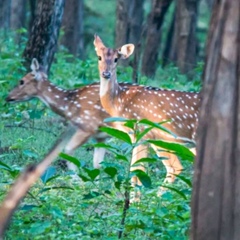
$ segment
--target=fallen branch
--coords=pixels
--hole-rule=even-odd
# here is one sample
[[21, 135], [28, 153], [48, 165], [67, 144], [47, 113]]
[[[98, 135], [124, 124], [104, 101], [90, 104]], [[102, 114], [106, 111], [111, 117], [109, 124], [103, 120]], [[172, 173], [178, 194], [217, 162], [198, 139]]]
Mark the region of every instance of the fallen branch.
[[3, 235], [5, 231], [9, 221], [12, 215], [19, 204], [21, 200], [26, 194], [30, 188], [36, 181], [44, 172], [47, 168], [59, 154], [69, 141], [70, 139], [76, 131], [75, 127], [71, 126], [64, 132], [47, 155], [40, 163], [33, 165], [27, 167], [26, 169], [19, 177], [11, 188], [0, 207], [0, 239], [3, 239]]

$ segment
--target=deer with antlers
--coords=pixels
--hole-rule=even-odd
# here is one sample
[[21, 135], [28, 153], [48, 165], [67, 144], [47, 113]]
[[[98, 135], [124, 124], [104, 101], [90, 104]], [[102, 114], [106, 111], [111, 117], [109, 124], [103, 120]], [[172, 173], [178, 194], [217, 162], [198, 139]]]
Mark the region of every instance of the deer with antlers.
[[[19, 81], [19, 85], [14, 88], [9, 94], [5, 101], [12, 102], [17, 102], [29, 100], [35, 97], [39, 98], [43, 102], [56, 113], [77, 126], [77, 131], [65, 148], [65, 150], [69, 155], [78, 147], [85, 143], [90, 137], [95, 138], [99, 142], [104, 141], [107, 137], [106, 133], [100, 132], [99, 127], [106, 125], [103, 121], [104, 119], [110, 117], [102, 107], [99, 98], [99, 83], [95, 83], [78, 89], [70, 90], [65, 90], [58, 87], [49, 82], [47, 76], [36, 59], [33, 59], [31, 65], [31, 72], [26, 75]], [[93, 162], [94, 168], [99, 168], [104, 158], [105, 152], [105, 148], [95, 148], [94, 151]], [[141, 152], [141, 157], [147, 156], [147, 149], [142, 146], [138, 146], [135, 151]], [[76, 171], [76, 166], [68, 161], [67, 165], [70, 170]], [[122, 84], [122, 87], [126, 87], [126, 84]]]
[[[146, 138], [155, 139], [161, 139], [166, 141], [183, 143], [188, 142], [194, 142], [197, 128], [200, 102], [200, 98], [198, 93], [173, 90], [169, 90], [137, 85], [133, 85], [130, 87], [122, 88], [118, 83], [116, 70], [117, 64], [119, 59], [126, 59], [134, 52], [134, 44], [127, 44], [117, 49], [111, 49], [106, 47], [99, 36], [95, 35], [94, 40], [95, 49], [98, 59], [98, 66], [100, 78], [100, 98], [103, 108], [112, 116], [119, 116], [139, 120], [144, 118], [154, 122], [159, 122], [171, 119], [172, 121], [164, 124], [165, 127], [177, 135], [179, 137], [175, 137], [162, 131], [155, 129], [150, 132], [146, 135]], [[174, 182], [176, 175], [180, 174], [183, 168], [178, 158], [174, 155], [170, 153], [162, 151], [163, 150], [153, 145], [152, 146], [158, 156], [165, 157], [168, 159], [162, 161], [167, 171], [165, 182], [171, 183]], [[120, 123], [115, 123], [115, 127], [128, 132], [129, 130]]]

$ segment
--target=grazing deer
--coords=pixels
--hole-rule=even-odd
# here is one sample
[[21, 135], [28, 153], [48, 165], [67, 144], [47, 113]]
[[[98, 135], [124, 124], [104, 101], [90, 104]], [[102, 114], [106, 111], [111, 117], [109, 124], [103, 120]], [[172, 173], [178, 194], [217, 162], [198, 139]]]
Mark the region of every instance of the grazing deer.
[[[160, 139], [173, 142], [178, 142], [182, 143], [189, 142], [194, 142], [198, 121], [200, 98], [198, 93], [161, 89], [151, 87], [136, 85], [124, 88], [118, 85], [116, 69], [118, 60], [128, 58], [134, 51], [134, 44], [127, 44], [117, 49], [106, 48], [99, 36], [95, 35], [94, 44], [97, 56], [98, 56], [98, 65], [100, 77], [100, 98], [103, 108], [112, 116], [119, 116], [131, 119], [148, 119], [154, 122], [159, 122], [170, 119], [173, 120], [164, 124], [165, 127], [175, 133], [178, 137], [176, 138], [162, 131], [155, 129], [150, 132], [146, 135], [146, 138], [155, 139]], [[180, 174], [183, 168], [179, 160], [175, 155], [165, 152], [153, 145], [152, 146], [158, 156], [169, 158], [162, 161], [166, 168], [167, 173], [164, 181], [170, 183], [174, 182], [176, 175]], [[115, 127], [128, 132], [128, 129], [121, 124], [115, 123]], [[131, 161], [135, 161], [134, 157]]]
[[[78, 89], [70, 90], [65, 90], [58, 87], [49, 82], [45, 73], [40, 67], [37, 60], [33, 58], [31, 65], [31, 72], [26, 75], [19, 81], [19, 85], [14, 88], [9, 94], [5, 101], [12, 102], [17, 102], [29, 100], [35, 97], [39, 98], [42, 101], [56, 113], [78, 127], [77, 131], [65, 148], [65, 151], [70, 155], [75, 149], [83, 144], [91, 137], [95, 138], [99, 143], [106, 139], [107, 135], [99, 131], [99, 127], [104, 126], [103, 120], [109, 116], [102, 107], [99, 98], [99, 83], [95, 83]], [[105, 148], [95, 148], [94, 153], [93, 162], [94, 168], [99, 168], [105, 154]], [[142, 156], [147, 156], [147, 149], [143, 148], [143, 146], [138, 146], [135, 151], [141, 152]], [[77, 167], [73, 164], [68, 162], [68, 168], [75, 171]], [[122, 84], [123, 88], [128, 84]]]

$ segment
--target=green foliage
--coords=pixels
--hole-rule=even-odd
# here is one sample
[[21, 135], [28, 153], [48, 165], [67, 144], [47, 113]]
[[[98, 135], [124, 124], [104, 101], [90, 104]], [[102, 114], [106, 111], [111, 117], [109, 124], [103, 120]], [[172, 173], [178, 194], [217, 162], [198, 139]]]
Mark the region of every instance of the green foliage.
[[[78, 150], [73, 157], [61, 152], [60, 157], [76, 165], [79, 170], [79, 180], [72, 179], [73, 173], [69, 171], [62, 171], [56, 163], [48, 169], [31, 189], [21, 204], [19, 209], [14, 215], [10, 226], [7, 232], [6, 239], [65, 239], [116, 239], [120, 229], [124, 232], [123, 239], [187, 239], [189, 234], [190, 218], [190, 206], [192, 162], [192, 154], [183, 146], [155, 140], [155, 144], [181, 156], [185, 170], [178, 178], [174, 185], [163, 185], [165, 173], [161, 162], [164, 158], [158, 158], [154, 152], [147, 157], [135, 162], [134, 167], [144, 164], [148, 167], [146, 172], [139, 170], [130, 171], [130, 160], [133, 147], [148, 142], [142, 139], [148, 131], [157, 128], [175, 136], [161, 125], [145, 120], [138, 121], [114, 118], [105, 121], [121, 121], [136, 134], [136, 143], [132, 143], [132, 141], [126, 133], [106, 127], [101, 129], [115, 138], [105, 143], [99, 143], [94, 146], [91, 142]], [[25, 166], [39, 161], [51, 147], [57, 136], [62, 132], [64, 125], [56, 121], [51, 121], [53, 114], [38, 100], [17, 104], [6, 104], [4, 100], [10, 90], [26, 72], [21, 65], [21, 55], [24, 44], [17, 46], [10, 35], [8, 41], [1, 39], [0, 54], [2, 66], [0, 70], [0, 132], [0, 150], [7, 146], [9, 150], [0, 154], [0, 199], [2, 200], [16, 178]], [[74, 58], [60, 47], [50, 73], [50, 80], [56, 84], [68, 88], [79, 87], [98, 79], [97, 63], [95, 59], [83, 61]], [[148, 79], [141, 77], [141, 82], [157, 86], [187, 90], [197, 90], [201, 87], [199, 81], [203, 65], [199, 64], [196, 70], [196, 81], [190, 82], [172, 66], [165, 69], [158, 68], [158, 81], [152, 82]], [[100, 170], [92, 169], [92, 146], [106, 148], [108, 152]], [[127, 193], [141, 191], [141, 202], [131, 204], [127, 211], [124, 225], [121, 224], [124, 206], [127, 200]], [[123, 81], [130, 81], [132, 72], [129, 68], [119, 69], [119, 79]], [[143, 185], [132, 188], [130, 182], [131, 176], [138, 176]], [[164, 186], [167, 190], [158, 198], [159, 186]]]

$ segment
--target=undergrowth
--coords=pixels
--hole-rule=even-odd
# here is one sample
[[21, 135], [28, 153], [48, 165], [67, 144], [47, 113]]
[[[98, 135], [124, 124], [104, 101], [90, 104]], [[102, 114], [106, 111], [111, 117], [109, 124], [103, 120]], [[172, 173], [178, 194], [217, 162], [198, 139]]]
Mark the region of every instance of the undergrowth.
[[[73, 173], [60, 167], [57, 160], [31, 189], [14, 215], [6, 235], [6, 239], [116, 239], [121, 230], [123, 239], [188, 239], [190, 220], [190, 207], [192, 164], [192, 160], [182, 160], [185, 169], [182, 175], [161, 197], [157, 197], [157, 191], [162, 184], [165, 176], [165, 171], [161, 162], [151, 150], [148, 159], [156, 159], [147, 161], [147, 175], [142, 175], [143, 187], [140, 187], [141, 193], [141, 202], [129, 204], [124, 225], [121, 224], [123, 213], [123, 207], [126, 200], [125, 192], [131, 190], [130, 181], [130, 167], [131, 151], [127, 150], [126, 143], [112, 137], [107, 144], [116, 150], [117, 154], [126, 157], [118, 158], [115, 151], [109, 151], [102, 165], [102, 169], [96, 171], [92, 167], [92, 150], [95, 142], [91, 141], [76, 151], [75, 156], [79, 163], [79, 173], [81, 177], [81, 182], [74, 182], [71, 177]], [[25, 70], [22, 66], [22, 53], [24, 44], [17, 46], [10, 35], [8, 40], [1, 39], [0, 50], [0, 59], [1, 63], [0, 74], [0, 173], [0, 199], [2, 200], [16, 178], [27, 164], [37, 162], [47, 153], [56, 139], [65, 128], [65, 123], [61, 121], [38, 100], [11, 105], [6, 104], [4, 100], [11, 88], [16, 85], [19, 80], [25, 74]], [[93, 58], [83, 61], [74, 58], [60, 47], [51, 69], [49, 79], [57, 85], [67, 88], [76, 88], [94, 81], [98, 81], [97, 60]], [[197, 67], [194, 81], [188, 81], [185, 76], [181, 75], [173, 65], [163, 69], [159, 67], [155, 80], [149, 80], [144, 77], [140, 78], [139, 83], [160, 87], [182, 90], [198, 91], [200, 87], [201, 64]], [[120, 68], [118, 76], [120, 81], [130, 81], [132, 72], [130, 68]]]

